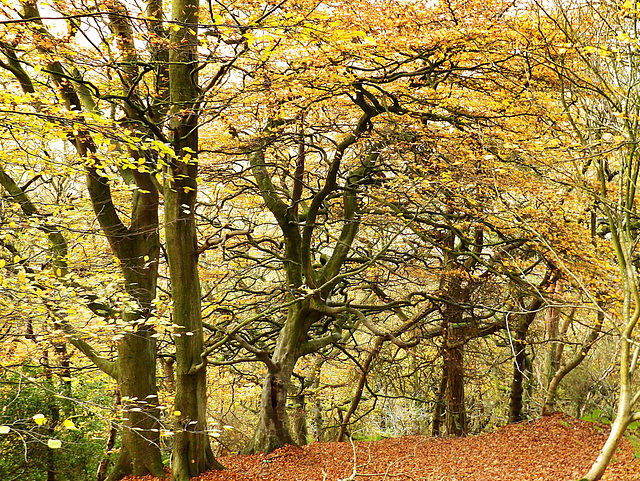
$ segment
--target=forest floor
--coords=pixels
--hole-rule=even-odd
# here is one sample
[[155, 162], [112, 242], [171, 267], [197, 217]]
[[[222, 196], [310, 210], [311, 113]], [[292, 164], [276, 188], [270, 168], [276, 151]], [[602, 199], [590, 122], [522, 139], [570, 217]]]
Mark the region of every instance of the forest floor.
[[[491, 433], [463, 438], [436, 438], [421, 436], [407, 436], [377, 441], [348, 443], [313, 443], [302, 448], [286, 446], [269, 454], [223, 456], [219, 459], [228, 469], [221, 471], [212, 471], [193, 479], [200, 481], [342, 481], [465, 481], [469, 480], [490, 481], [566, 481], [579, 479], [591, 466], [607, 436], [607, 427], [557, 414], [529, 422], [508, 425]], [[640, 481], [640, 449], [640, 445], [624, 439], [602, 479], [612, 481]], [[154, 481], [159, 478], [148, 477], [126, 477], [126, 481]]]

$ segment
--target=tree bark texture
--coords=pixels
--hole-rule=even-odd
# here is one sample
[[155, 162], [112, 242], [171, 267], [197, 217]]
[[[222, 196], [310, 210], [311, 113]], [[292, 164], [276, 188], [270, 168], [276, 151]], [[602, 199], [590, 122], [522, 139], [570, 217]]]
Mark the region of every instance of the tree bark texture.
[[172, 107], [169, 124], [170, 136], [175, 155], [168, 163], [165, 180], [165, 231], [173, 306], [173, 322], [176, 326], [174, 335], [176, 352], [175, 373], [175, 410], [174, 443], [172, 455], [172, 480], [185, 481], [210, 469], [222, 467], [215, 459], [210, 445], [206, 421], [206, 364], [201, 313], [201, 297], [198, 268], [198, 251], [195, 221], [195, 205], [197, 190], [198, 113], [197, 54], [198, 2], [193, 0], [174, 0], [172, 4], [172, 20], [176, 23], [170, 37], [169, 66], [169, 93]]
[[447, 382], [445, 392], [446, 411], [445, 418], [445, 427], [448, 435], [457, 436], [463, 436], [468, 434], [468, 428], [464, 389], [464, 349], [463, 345], [459, 344], [454, 347], [446, 347], [443, 354], [446, 366]]
[[466, 301], [469, 294], [469, 289], [463, 277], [450, 269], [446, 269], [441, 280], [441, 289], [444, 300], [441, 307], [442, 321], [444, 333], [442, 352], [444, 368], [443, 372], [447, 375], [444, 397], [446, 409], [445, 414], [445, 427], [447, 435], [454, 436], [465, 436], [468, 432], [468, 428], [464, 388], [465, 379], [464, 366], [464, 346], [465, 342], [463, 330], [463, 319], [464, 309], [461, 304]]
[[259, 419], [253, 438], [242, 452], [246, 454], [261, 452], [270, 452], [287, 444], [296, 445], [290, 430], [286, 405], [291, 376], [298, 360], [303, 353], [302, 349], [307, 339], [308, 326], [316, 319], [317, 315], [311, 314], [306, 306], [307, 302], [300, 302], [291, 307], [289, 311], [287, 321], [280, 334], [272, 358], [272, 363], [268, 369], [267, 375], [263, 383]]

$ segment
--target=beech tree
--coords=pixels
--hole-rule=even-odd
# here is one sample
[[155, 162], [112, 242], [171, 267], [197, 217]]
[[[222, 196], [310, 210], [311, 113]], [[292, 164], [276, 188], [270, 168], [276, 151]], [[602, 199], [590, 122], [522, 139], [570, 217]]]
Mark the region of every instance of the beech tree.
[[[619, 375], [617, 412], [609, 436], [598, 457], [584, 479], [593, 481], [601, 478], [628, 425], [640, 417], [637, 407], [640, 396], [633, 384], [639, 350], [635, 341], [640, 310], [637, 264], [638, 208], [636, 196], [639, 166], [637, 147], [638, 117], [637, 63], [636, 42], [638, 9], [634, 2], [603, 6], [588, 3], [560, 4], [555, 9], [540, 4], [539, 9], [554, 23], [559, 32], [548, 44], [547, 60], [556, 73], [560, 85], [561, 101], [570, 127], [578, 145], [576, 157], [581, 159], [570, 180], [590, 195], [593, 203], [593, 232], [609, 240], [615, 260], [620, 291], [619, 306], [614, 312], [604, 312], [605, 320], [617, 331], [619, 338]], [[598, 292], [590, 291], [597, 306]]]
[[[84, 83], [74, 84], [72, 80], [78, 80], [78, 67], [60, 60], [59, 51], [53, 46], [54, 38], [41, 22], [37, 3], [25, 2], [20, 13], [27, 38], [33, 38], [37, 53], [43, 55], [43, 69], [58, 92], [59, 102], [66, 107], [69, 115], [63, 111], [57, 112], [63, 126], [66, 118], [80, 123], [74, 128], [67, 129], [66, 134], [80, 157], [84, 159], [87, 176], [87, 188], [98, 220], [120, 264], [126, 289], [135, 306], [123, 308], [120, 315], [123, 321], [136, 327], [135, 332], [125, 333], [119, 345], [118, 357], [111, 362], [74, 333], [70, 333], [70, 341], [83, 352], [102, 370], [116, 380], [124, 402], [123, 449], [110, 479], [118, 479], [128, 473], [164, 475], [159, 446], [159, 433], [155, 368], [156, 346], [153, 325], [149, 323], [156, 288], [159, 250], [158, 221], [158, 191], [151, 179], [151, 172], [140, 169], [127, 171], [130, 182], [145, 193], [133, 194], [130, 225], [126, 226], [117, 212], [107, 177], [97, 163], [98, 147], [83, 124], [82, 109], [91, 114], [97, 114], [97, 106]], [[21, 86], [26, 100], [36, 112], [50, 112], [46, 103], [36, 100], [38, 93], [32, 76], [27, 72], [32, 58], [19, 54], [21, 46], [14, 42], [5, 42], [2, 49], [7, 61], [1, 65], [13, 74]], [[126, 44], [126, 32], [119, 31], [123, 24], [111, 25], [114, 30]], [[57, 263], [67, 263], [63, 255], [57, 255]], [[134, 148], [131, 153], [140, 153]], [[56, 244], [62, 245], [61, 238]]]
[[[206, 361], [202, 358], [196, 247], [193, 227], [196, 163], [201, 92], [197, 82], [197, 71], [201, 68], [197, 56], [199, 5], [192, 3], [172, 5], [172, 21], [167, 21], [161, 3], [149, 1], [144, 12], [118, 1], [105, 3], [97, 16], [90, 5], [58, 4], [55, 19], [70, 26], [67, 33], [48, 31], [35, 2], [28, 1], [19, 12], [3, 7], [8, 18], [3, 31], [2, 51], [5, 59], [1, 66], [12, 73], [25, 96], [15, 96], [14, 115], [46, 119], [60, 126], [63, 135], [75, 148], [87, 175], [87, 187], [97, 218], [120, 265], [131, 301], [120, 316], [129, 328], [119, 343], [119, 356], [111, 361], [75, 333], [69, 332], [69, 340], [103, 370], [117, 380], [125, 405], [123, 447], [119, 461], [110, 476], [115, 480], [129, 473], [164, 476], [159, 445], [156, 376], [156, 323], [153, 308], [158, 272], [160, 247], [158, 213], [161, 192], [164, 196], [167, 248], [175, 310], [177, 375], [175, 440], [173, 478], [184, 479], [216, 466], [208, 441], [205, 412], [204, 368]], [[118, 173], [131, 192], [129, 213], [124, 214], [114, 194]], [[224, 61], [208, 86], [212, 88], [227, 70]], [[55, 98], [37, 98], [43, 92], [55, 92]], [[111, 119], [103, 110], [111, 109]]]
[[[556, 25], [537, 24], [508, 2], [340, 2], [330, 6], [309, 2], [199, 4], [196, 0], [175, 0], [170, 7], [154, 0], [142, 5], [111, 0], [96, 5], [57, 2], [54, 14], [34, 0], [25, 0], [20, 11], [1, 6], [7, 17], [0, 30], [1, 65], [8, 92], [1, 97], [13, 133], [33, 137], [36, 125], [60, 132], [55, 142], [74, 147], [68, 158], [86, 174], [86, 187], [95, 217], [118, 263], [127, 297], [116, 313], [87, 294], [84, 304], [109, 323], [125, 325], [117, 355], [108, 355], [74, 328], [73, 319], [56, 319], [71, 343], [117, 382], [124, 401], [123, 450], [110, 479], [130, 473], [164, 475], [158, 438], [161, 430], [156, 381], [157, 338], [166, 335], [176, 347], [160, 354], [171, 360], [176, 405], [169, 413], [173, 437], [172, 478], [182, 481], [219, 466], [208, 441], [207, 366], [258, 362], [264, 365], [258, 423], [245, 452], [269, 451], [304, 440], [304, 428], [292, 433], [286, 403], [295, 396], [298, 412], [310, 382], [301, 375], [300, 360], [309, 355], [343, 355], [358, 367], [352, 402], [340, 420], [339, 438], [344, 438], [367, 387], [367, 377], [387, 344], [411, 357], [420, 343], [432, 340], [429, 355], [441, 365], [432, 430], [460, 436], [469, 432], [466, 387], [470, 348], [488, 336], [503, 336], [505, 359], [514, 359], [510, 417], [513, 422], [523, 417], [523, 382], [529, 332], [538, 312], [559, 312], [562, 296], [552, 288], [559, 279], [571, 289], [584, 291], [594, 311], [601, 313], [564, 367], [556, 344], [546, 410], [555, 408], [555, 388], [571, 367], [579, 364], [600, 334], [611, 294], [592, 271], [595, 264], [609, 275], [603, 239], [595, 235], [597, 221], [585, 225], [586, 205], [610, 219], [601, 236], [609, 235], [628, 276], [635, 276], [634, 183], [625, 181], [613, 189], [612, 179], [634, 179], [635, 139], [618, 133], [627, 120], [620, 98], [620, 81], [609, 81], [591, 47], [573, 48], [570, 15]], [[17, 160], [2, 156], [0, 182], [28, 219], [51, 241], [50, 258], [60, 285], [71, 286], [63, 227], [42, 221], [28, 190], [12, 177], [23, 168]], [[559, 160], [570, 160], [566, 149], [554, 149], [567, 139], [566, 125], [573, 125], [585, 149], [603, 162], [586, 162], [579, 174], [567, 170]], [[158, 319], [156, 292], [159, 284], [171, 297], [168, 319]], [[633, 334], [634, 281], [629, 278], [626, 308]], [[585, 88], [608, 94], [602, 102], [576, 100]], [[603, 144], [629, 156], [630, 162], [608, 158]], [[549, 318], [549, 341], [559, 343], [556, 318]], [[559, 85], [565, 100], [563, 118], [553, 98]], [[637, 417], [626, 410], [615, 432]], [[636, 367], [628, 347], [629, 372]], [[546, 39], [563, 38], [559, 47]]]
[[[268, 45], [270, 53], [243, 77], [253, 80], [261, 105], [251, 117], [234, 116], [229, 132], [233, 140], [223, 152], [236, 161], [223, 162], [227, 171], [241, 174], [233, 180], [235, 192], [252, 192], [245, 201], [258, 216], [252, 220], [228, 208], [236, 232], [248, 232], [247, 241], [235, 241], [225, 254], [243, 266], [242, 277], [233, 287], [255, 301], [234, 308], [240, 297], [224, 294], [216, 297], [214, 311], [227, 313], [222, 320], [206, 325], [213, 333], [207, 353], [221, 352], [219, 364], [259, 361], [266, 365], [258, 428], [246, 452], [270, 451], [293, 440], [287, 423], [286, 402], [292, 373], [299, 358], [327, 345], [345, 343], [357, 325], [404, 347], [412, 345], [391, 335], [397, 328], [376, 327], [375, 314], [409, 307], [417, 312], [435, 312], [418, 305], [427, 301], [439, 303], [449, 374], [450, 413], [463, 412], [462, 403], [462, 347], [469, 339], [505, 328], [504, 318], [494, 312], [478, 314], [481, 320], [466, 318], [471, 295], [483, 279], [482, 272], [493, 276], [492, 251], [520, 249], [528, 240], [512, 235], [510, 224], [495, 211], [486, 186], [495, 184], [493, 174], [505, 157], [516, 156], [517, 148], [504, 137], [518, 132], [526, 149], [538, 133], [531, 125], [543, 125], [546, 103], [538, 101], [536, 85], [547, 82], [541, 69], [512, 54], [511, 36], [485, 37], [482, 29], [474, 28], [484, 22], [511, 28], [506, 10], [474, 4], [473, 26], [462, 26], [450, 3], [419, 11], [411, 8], [397, 15], [439, 18], [432, 31], [414, 45], [415, 30], [378, 16], [367, 6], [342, 5], [330, 21], [320, 13], [302, 15], [314, 28], [298, 36], [287, 30], [280, 37], [270, 33], [251, 40]], [[380, 295], [369, 278], [375, 271], [399, 269], [416, 254], [395, 244], [396, 237], [409, 238], [424, 252], [440, 250], [424, 264], [439, 258], [441, 276], [430, 276], [428, 281], [441, 288], [423, 289], [411, 299], [401, 295], [399, 290]], [[507, 191], [516, 181], [516, 176], [500, 180], [498, 188]], [[450, 432], [464, 432], [464, 422], [451, 418]], [[530, 82], [527, 88], [512, 87], [526, 75]], [[522, 284], [523, 276], [511, 272], [504, 275]], [[538, 257], [527, 270], [532, 273], [541, 262]], [[290, 38], [306, 49], [291, 49]], [[484, 89], [485, 81], [504, 89]], [[487, 48], [478, 52], [475, 45], [486, 42]], [[429, 323], [418, 316], [413, 324]], [[493, 216], [484, 226], [482, 217]]]

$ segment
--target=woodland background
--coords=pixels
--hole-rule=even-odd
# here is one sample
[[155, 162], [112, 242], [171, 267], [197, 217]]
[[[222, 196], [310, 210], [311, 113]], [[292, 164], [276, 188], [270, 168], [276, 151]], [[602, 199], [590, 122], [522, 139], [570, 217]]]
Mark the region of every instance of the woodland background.
[[640, 4], [634, 1], [526, 2], [495, 0], [216, 1], [4, 0], [0, 4], [0, 402], [0, 476], [5, 480], [119, 479], [128, 474], [163, 476], [170, 459], [172, 479], [183, 481], [220, 465], [215, 457], [233, 452], [269, 453], [287, 444], [384, 438], [415, 434], [466, 436], [560, 410], [580, 419], [611, 423], [611, 434], [585, 480], [599, 479], [625, 433], [633, 439], [640, 393], [636, 373], [640, 311], [637, 184], [640, 165], [637, 136], [640, 119], [638, 32]]

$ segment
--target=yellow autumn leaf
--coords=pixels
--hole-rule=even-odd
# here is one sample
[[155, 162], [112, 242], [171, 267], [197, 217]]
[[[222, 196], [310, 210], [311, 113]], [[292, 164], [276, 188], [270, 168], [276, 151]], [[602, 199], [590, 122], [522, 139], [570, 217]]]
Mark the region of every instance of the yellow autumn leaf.
[[46, 417], [42, 414], [37, 414], [33, 416], [33, 418], [34, 422], [38, 425], [44, 425], [47, 421]]
[[73, 421], [69, 419], [68, 419], [63, 422], [63, 426], [67, 429], [72, 430], [76, 430], [78, 429], [75, 425]]
[[1, 425], [0, 428], [0, 434], [6, 434], [10, 432], [10, 427], [6, 425]]
[[48, 447], [52, 449], [57, 449], [61, 448], [62, 443], [60, 440], [54, 439], [49, 439], [47, 443]]

